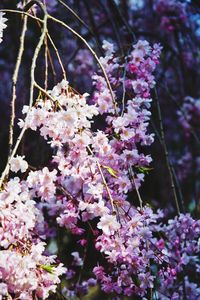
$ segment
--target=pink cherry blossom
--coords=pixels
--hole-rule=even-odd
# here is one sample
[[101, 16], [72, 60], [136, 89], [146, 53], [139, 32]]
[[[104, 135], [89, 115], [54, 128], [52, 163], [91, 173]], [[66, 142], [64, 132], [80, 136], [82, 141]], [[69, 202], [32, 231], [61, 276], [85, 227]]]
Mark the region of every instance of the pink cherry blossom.
[[24, 159], [25, 156], [21, 156], [17, 155], [17, 156], [11, 159], [10, 163], [10, 167], [11, 171], [17, 173], [19, 171], [23, 172], [22, 173], [26, 172], [26, 171], [28, 168], [28, 164]]

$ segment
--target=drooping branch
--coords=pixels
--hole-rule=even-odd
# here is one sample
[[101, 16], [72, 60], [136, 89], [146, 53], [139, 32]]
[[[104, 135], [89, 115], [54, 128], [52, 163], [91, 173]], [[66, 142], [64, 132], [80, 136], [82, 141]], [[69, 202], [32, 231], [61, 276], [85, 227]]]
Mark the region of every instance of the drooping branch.
[[47, 36], [55, 52], [58, 59], [58, 61], [62, 70], [63, 76], [64, 79], [67, 80], [66, 72], [61, 59], [59, 52], [54, 42], [49, 33], [47, 33]]
[[34, 54], [32, 59], [31, 68], [31, 72], [30, 76], [31, 80], [30, 87], [29, 108], [29, 110], [26, 117], [24, 126], [21, 131], [18, 137], [15, 145], [10, 155], [4, 170], [1, 176], [0, 181], [0, 187], [1, 187], [5, 179], [8, 175], [9, 174], [9, 170], [10, 162], [15, 155], [22, 139], [26, 130], [26, 124], [28, 117], [30, 111], [33, 104], [34, 91], [35, 75], [35, 70], [38, 57], [39, 54], [44, 41], [45, 37], [47, 33], [47, 22], [48, 16], [45, 8], [43, 6], [44, 16], [43, 21], [43, 25], [42, 32], [37, 45], [35, 49]]
[[117, 105], [115, 100], [115, 96], [113, 91], [107, 74], [106, 73], [105, 69], [102, 64], [94, 50], [92, 48], [86, 40], [78, 33], [68, 25], [62, 21], [50, 15], [48, 15], [48, 18], [61, 25], [66, 28], [83, 42], [87, 47], [94, 57], [100, 67], [101, 70], [103, 74], [107, 85], [110, 92], [111, 98], [112, 98], [113, 106], [115, 113], [116, 115], [117, 113]]
[[43, 23], [43, 20], [42, 19], [37, 17], [33, 15], [28, 13], [28, 12], [18, 10], [6, 9], [0, 9], [0, 12], [14, 13], [16, 14], [25, 15], [33, 19], [33, 20], [40, 21], [38, 22]]
[[12, 91], [11, 110], [11, 117], [9, 129], [9, 152], [8, 157], [10, 157], [12, 149], [13, 143], [13, 133], [14, 129], [15, 113], [16, 92], [16, 86], [18, 78], [19, 72], [20, 67], [24, 50], [25, 36], [27, 29], [27, 22], [28, 16], [26, 15], [24, 16], [23, 17], [23, 26], [20, 38], [20, 45], [18, 54], [15, 67], [13, 76]]
[[174, 198], [177, 211], [178, 214], [180, 214], [180, 209], [177, 195], [176, 190], [173, 174], [172, 170], [172, 166], [171, 162], [169, 158], [169, 155], [165, 139], [162, 117], [160, 105], [158, 98], [157, 91], [158, 90], [154, 89], [154, 93], [156, 106], [157, 107], [159, 123], [160, 131], [160, 136], [162, 143], [162, 144], [164, 151], [167, 167], [169, 173], [171, 185], [172, 190]]

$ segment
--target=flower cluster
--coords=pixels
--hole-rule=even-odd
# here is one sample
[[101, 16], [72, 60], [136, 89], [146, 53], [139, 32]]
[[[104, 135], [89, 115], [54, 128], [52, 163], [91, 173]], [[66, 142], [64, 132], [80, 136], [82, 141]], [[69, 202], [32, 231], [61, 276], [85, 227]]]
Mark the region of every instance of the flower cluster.
[[24, 300], [32, 300], [35, 295], [41, 299], [46, 299], [49, 295], [50, 291], [55, 293], [57, 285], [60, 281], [59, 276], [65, 272], [65, 268], [63, 268], [61, 264], [57, 264], [54, 256], [46, 256], [43, 254], [44, 250], [44, 243], [39, 242], [30, 246], [21, 253], [19, 249], [20, 247], [15, 250], [2, 250], [0, 253], [0, 275], [3, 281], [2, 285], [0, 289], [0, 295], [3, 296], [14, 295], [18, 298]]
[[46, 299], [50, 292], [55, 292], [57, 284], [60, 282], [59, 276], [65, 272], [62, 264], [56, 263], [55, 256], [46, 256], [44, 253], [45, 247], [45, 243], [41, 241], [36, 225], [44, 219], [40, 216], [40, 212], [36, 207], [35, 201], [31, 200], [27, 182], [20, 182], [19, 178], [16, 177], [8, 182], [0, 194], [0, 245], [1, 249], [0, 254], [0, 279], [1, 277], [0, 294], [1, 297], [6, 296], [13, 295], [13, 299], [17, 298], [26, 300], [31, 299], [36, 295], [42, 299]]
[[[26, 116], [25, 121], [20, 120], [18, 125], [35, 130], [39, 130], [40, 134], [51, 146], [54, 150], [51, 168], [44, 167], [40, 170], [29, 172], [24, 184], [32, 197], [42, 200], [38, 208], [41, 214], [44, 207], [59, 226], [67, 228], [71, 233], [80, 237], [79, 243], [83, 246], [87, 244], [84, 226], [90, 222], [97, 227], [92, 230], [93, 244], [96, 252], [104, 256], [104, 265], [94, 266], [93, 271], [104, 292], [130, 296], [134, 295], [145, 296], [149, 288], [154, 287], [155, 277], [151, 270], [152, 262], [158, 265], [159, 272], [169, 274], [171, 269], [165, 267], [165, 263], [171, 265], [171, 253], [173, 249], [169, 247], [169, 256], [164, 246], [162, 250], [162, 242], [156, 238], [157, 229], [156, 224], [162, 216], [161, 212], [154, 214], [151, 209], [147, 207], [136, 209], [127, 202], [127, 193], [135, 188], [137, 191], [144, 177], [142, 171], [151, 161], [151, 157], [139, 152], [138, 145], [150, 145], [154, 139], [147, 131], [150, 113], [150, 91], [155, 85], [153, 73], [161, 50], [159, 45], [150, 46], [147, 41], [139, 41], [128, 56], [125, 68], [127, 73], [126, 78], [116, 76], [120, 71], [120, 60], [114, 54], [114, 46], [106, 41], [103, 46], [106, 56], [100, 60], [107, 72], [113, 88], [114, 99], [117, 103], [115, 112], [111, 92], [108, 88], [104, 77], [100, 74], [94, 76], [96, 89], [92, 104], [87, 103], [87, 94], [81, 95], [75, 92], [65, 80], [60, 83], [47, 93], [47, 98], [39, 98], [31, 109], [24, 105], [23, 112]], [[62, 292], [67, 295], [84, 294], [90, 285], [84, 281], [81, 286], [76, 284], [72, 287]], [[99, 112], [105, 116], [105, 130], [93, 130], [94, 117], [98, 116]], [[116, 96], [124, 83], [132, 95], [132, 99], [124, 97], [124, 103], [119, 103]], [[79, 254], [74, 251], [73, 255], [75, 268], [84, 266]], [[11, 166], [20, 169], [23, 162], [17, 156], [17, 161], [12, 162]], [[107, 108], [102, 111], [102, 102], [107, 104]], [[169, 233], [167, 227], [163, 232]], [[163, 276], [164, 283], [167, 276]], [[158, 227], [163, 230], [162, 226]]]
[[[161, 226], [160, 225], [159, 232], [163, 234], [164, 238], [157, 241], [157, 246], [162, 252], [165, 248], [165, 254], [168, 258], [169, 262], [169, 265], [166, 270], [162, 269], [159, 272], [159, 278], [161, 282], [160, 295], [165, 295], [166, 299], [171, 296], [174, 299], [180, 299], [185, 296], [190, 299], [198, 299], [200, 296], [200, 289], [197, 285], [195, 281], [193, 284], [186, 275], [195, 270], [197, 282], [200, 275], [200, 262], [199, 258], [200, 250], [199, 244], [200, 230], [200, 221], [196, 221], [188, 214], [181, 214], [173, 220], [169, 220], [167, 225]], [[180, 287], [180, 277], [182, 281], [182, 285]]]
[[[145, 295], [147, 289], [152, 286], [153, 278], [149, 270], [150, 261], [153, 257], [153, 253], [147, 246], [152, 235], [151, 230], [148, 224], [155, 222], [156, 216], [147, 207], [139, 211], [130, 206], [126, 200], [128, 192], [135, 188], [138, 189], [144, 177], [143, 170], [151, 161], [151, 156], [139, 153], [138, 145], [150, 145], [154, 138], [147, 131], [150, 114], [150, 90], [155, 84], [153, 73], [161, 50], [159, 45], [150, 46], [147, 41], [140, 41], [134, 46], [125, 66], [127, 78], [116, 76], [121, 73], [121, 63], [114, 53], [114, 45], [105, 41], [103, 45], [106, 56], [101, 58], [101, 62], [108, 74], [113, 90], [113, 99], [104, 77], [100, 74], [94, 76], [96, 91], [93, 98], [93, 104], [87, 104], [87, 94], [79, 95], [69, 85], [65, 79], [46, 94], [45, 99], [39, 98], [31, 109], [24, 105], [23, 112], [26, 116], [25, 121], [19, 120], [19, 126], [29, 128], [34, 131], [39, 130], [40, 134], [51, 146], [54, 150], [51, 169], [45, 167], [41, 170], [30, 171], [27, 177], [26, 182], [32, 198], [38, 198], [43, 202], [38, 207], [42, 213], [44, 207], [48, 213], [62, 227], [66, 228], [76, 235], [80, 236], [80, 244], [85, 246], [84, 232], [85, 234], [84, 223], [95, 222], [98, 230], [94, 235], [94, 246], [97, 251], [103, 254], [108, 264], [113, 264], [115, 270], [112, 277], [105, 277], [101, 284], [104, 291], [127, 295]], [[105, 130], [93, 130], [94, 118], [100, 113], [105, 114], [106, 124]], [[124, 102], [119, 104], [116, 96], [124, 83], [129, 90], [133, 98], [124, 97]], [[140, 288], [136, 282], [143, 279], [144, 284]], [[106, 103], [108, 108], [102, 112], [101, 107]], [[115, 116], [113, 100], [117, 103]], [[93, 270], [99, 280], [96, 271], [97, 267]], [[135, 260], [135, 269], [131, 267]], [[15, 160], [11, 165], [16, 166]]]
[[[154, 277], [151, 273], [150, 266], [150, 260], [158, 260], [158, 257], [163, 255], [156, 254], [155, 246], [152, 240], [153, 237], [152, 226], [162, 214], [160, 213], [154, 215], [150, 208], [145, 207], [141, 210], [134, 209], [133, 207], [128, 207], [128, 203], [126, 203], [127, 207], [126, 209], [121, 206], [122, 212], [120, 210], [120, 226], [116, 227], [115, 223], [112, 220], [111, 230], [106, 230], [108, 225], [104, 223], [103, 234], [98, 237], [96, 243], [96, 248], [103, 254], [107, 261], [107, 270], [102, 266], [97, 266], [94, 268], [94, 272], [98, 280], [101, 282], [102, 288], [106, 293], [112, 293], [123, 294], [127, 296], [136, 295], [144, 296], [148, 288], [153, 288]], [[110, 269], [110, 265], [112, 265], [112, 272]]]
[[[92, 132], [91, 128], [92, 118], [98, 114], [98, 105], [88, 105], [86, 102], [86, 94], [81, 96], [73, 92], [67, 82], [63, 81], [48, 93], [52, 99], [46, 100], [38, 99], [35, 106], [28, 112], [28, 107], [24, 107], [23, 112], [27, 113], [26, 122], [20, 121], [19, 125], [36, 130], [38, 127], [41, 135], [50, 143], [52, 147], [57, 147], [57, 151], [53, 158], [53, 162], [57, 164], [60, 175], [56, 179], [56, 172], [53, 180], [49, 180], [49, 173], [43, 178], [41, 171], [31, 172], [27, 179], [30, 188], [34, 189], [36, 195], [48, 201], [53, 198], [50, 194], [54, 196], [55, 192], [55, 186], [54, 182], [56, 181], [75, 198], [81, 193], [83, 194], [83, 199], [79, 196], [81, 201], [79, 207], [85, 221], [93, 211], [94, 217], [100, 216], [107, 211], [102, 199], [107, 198], [108, 202], [113, 202], [113, 197], [124, 198], [128, 191], [132, 189], [132, 185], [139, 187], [140, 182], [144, 177], [142, 173], [134, 175], [131, 183], [129, 171], [129, 167], [135, 166], [137, 170], [147, 165], [151, 162], [151, 158], [143, 154], [139, 154], [136, 146], [137, 142], [146, 145], [152, 142], [152, 137], [146, 133], [149, 118], [149, 114], [148, 110], [150, 99], [135, 98], [127, 102], [127, 112], [124, 113], [124, 118], [109, 116], [109, 122], [112, 126], [114, 130], [110, 129], [108, 135], [102, 131]], [[109, 181], [109, 193], [103, 188], [102, 175], [104, 180]], [[64, 224], [68, 218], [63, 211], [62, 218], [66, 218], [64, 223], [59, 218], [59, 223]], [[49, 172], [46, 168], [42, 172]], [[87, 201], [88, 203], [83, 204], [82, 201]], [[120, 127], [120, 121], [124, 128]], [[76, 214], [74, 207], [74, 217]]]

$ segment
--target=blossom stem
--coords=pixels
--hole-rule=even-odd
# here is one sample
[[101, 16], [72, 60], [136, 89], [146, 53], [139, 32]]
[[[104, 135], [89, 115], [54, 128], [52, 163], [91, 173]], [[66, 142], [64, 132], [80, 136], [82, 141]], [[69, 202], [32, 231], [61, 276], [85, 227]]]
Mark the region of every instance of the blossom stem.
[[[95, 161], [96, 159], [96, 164], [98, 168], [100, 174], [104, 185], [106, 189], [108, 196], [109, 197], [112, 209], [112, 212], [115, 213], [116, 211], [114, 205], [114, 201], [110, 192], [110, 190], [107, 184], [106, 180], [102, 171], [101, 165], [100, 164], [98, 160], [96, 158]], [[90, 147], [88, 145], [87, 148], [91, 155], [92, 154], [94, 157], [94, 154]]]
[[[185, 211], [185, 207], [183, 195], [179, 181], [177, 177], [177, 175], [174, 168], [172, 164], [171, 163], [172, 172], [175, 182], [179, 196], [179, 200], [180, 199], [183, 211], [184, 213]], [[157, 129], [155, 124], [154, 123], [152, 119], [151, 124], [158, 139], [161, 146], [164, 148], [162, 140], [160, 134]]]
[[135, 181], [134, 174], [132, 167], [130, 167], [129, 170], [131, 177], [131, 178], [133, 181], [134, 185], [138, 198], [141, 210], [143, 209], [143, 203], [138, 187], [137, 189], [137, 185]]
[[160, 135], [164, 151], [166, 162], [170, 178], [171, 184], [171, 186], [175, 202], [178, 215], [180, 214], [180, 209], [178, 201], [178, 199], [175, 186], [173, 175], [171, 161], [170, 163], [169, 155], [165, 139], [164, 129], [163, 126], [161, 110], [160, 105], [158, 98], [157, 91], [158, 90], [154, 89], [155, 99], [156, 104], [157, 108], [159, 121], [160, 131]]
[[17, 10], [7, 9], [0, 9], [0, 12], [2, 12], [14, 13], [18, 14], [25, 15], [35, 20], [41, 22], [39, 23], [43, 23], [43, 20], [26, 12], [24, 11]]
[[54, 49], [58, 59], [58, 61], [62, 70], [63, 76], [63, 77], [67, 82], [67, 78], [66, 74], [61, 58], [58, 50], [49, 33], [47, 33], [47, 36], [50, 42]]
[[48, 19], [49, 18], [55, 22], [58, 23], [69, 30], [71, 32], [77, 37], [85, 44], [96, 60], [99, 65], [101, 69], [108, 87], [112, 100], [115, 113], [116, 115], [117, 113], [117, 107], [113, 90], [112, 89], [109, 79], [106, 73], [105, 69], [102, 64], [96, 53], [91, 47], [87, 41], [77, 32], [69, 26], [64, 22], [50, 15], [48, 15]]
[[128, 52], [127, 56], [126, 56], [124, 65], [123, 78], [122, 86], [123, 90], [122, 99], [122, 107], [121, 116], [123, 117], [125, 109], [125, 103], [126, 89], [125, 82], [126, 78], [127, 66], [128, 61], [128, 57], [130, 50], [129, 48]]
[[18, 78], [20, 66], [21, 63], [24, 50], [25, 36], [27, 29], [27, 22], [28, 16], [26, 15], [24, 16], [23, 17], [23, 25], [21, 34], [20, 39], [20, 45], [17, 58], [13, 76], [12, 91], [11, 110], [11, 117], [9, 129], [9, 146], [8, 144], [9, 149], [8, 160], [9, 158], [12, 150], [13, 144], [13, 134], [14, 130], [15, 112], [16, 94], [16, 86]]
[[76, 19], [85, 27], [94, 38], [100, 52], [102, 52], [101, 45], [100, 47], [101, 43], [101, 42], [97, 36], [96, 36], [94, 32], [83, 20], [74, 10], [61, 0], [58, 0], [58, 2], [64, 6], [67, 10], [71, 12]]
[[46, 90], [47, 89], [43, 89], [37, 82], [34, 82], [34, 86], [37, 88], [47, 96], [49, 97], [49, 100], [50, 98], [53, 102], [53, 103], [57, 100], [51, 96]]
[[46, 35], [45, 40], [45, 85], [44, 83], [45, 87], [45, 90], [49, 89], [48, 88], [48, 40]]

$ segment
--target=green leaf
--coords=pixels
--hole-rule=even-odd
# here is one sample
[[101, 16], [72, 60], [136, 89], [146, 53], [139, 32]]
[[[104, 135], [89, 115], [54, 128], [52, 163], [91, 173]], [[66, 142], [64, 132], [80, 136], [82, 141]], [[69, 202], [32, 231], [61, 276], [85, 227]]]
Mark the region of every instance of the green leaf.
[[54, 272], [54, 267], [56, 266], [52, 265], [40, 265], [41, 268], [49, 273], [53, 274]]
[[151, 171], [154, 169], [150, 167], [144, 167], [136, 166], [137, 169], [142, 173], [147, 173], [148, 175], [149, 171]]
[[112, 168], [108, 166], [102, 165], [102, 167], [108, 171], [110, 175], [111, 175], [116, 178], [118, 178], [117, 173], [118, 175], [118, 172]]
[[120, 134], [118, 133], [114, 133], [113, 136], [118, 140], [120, 140]]

